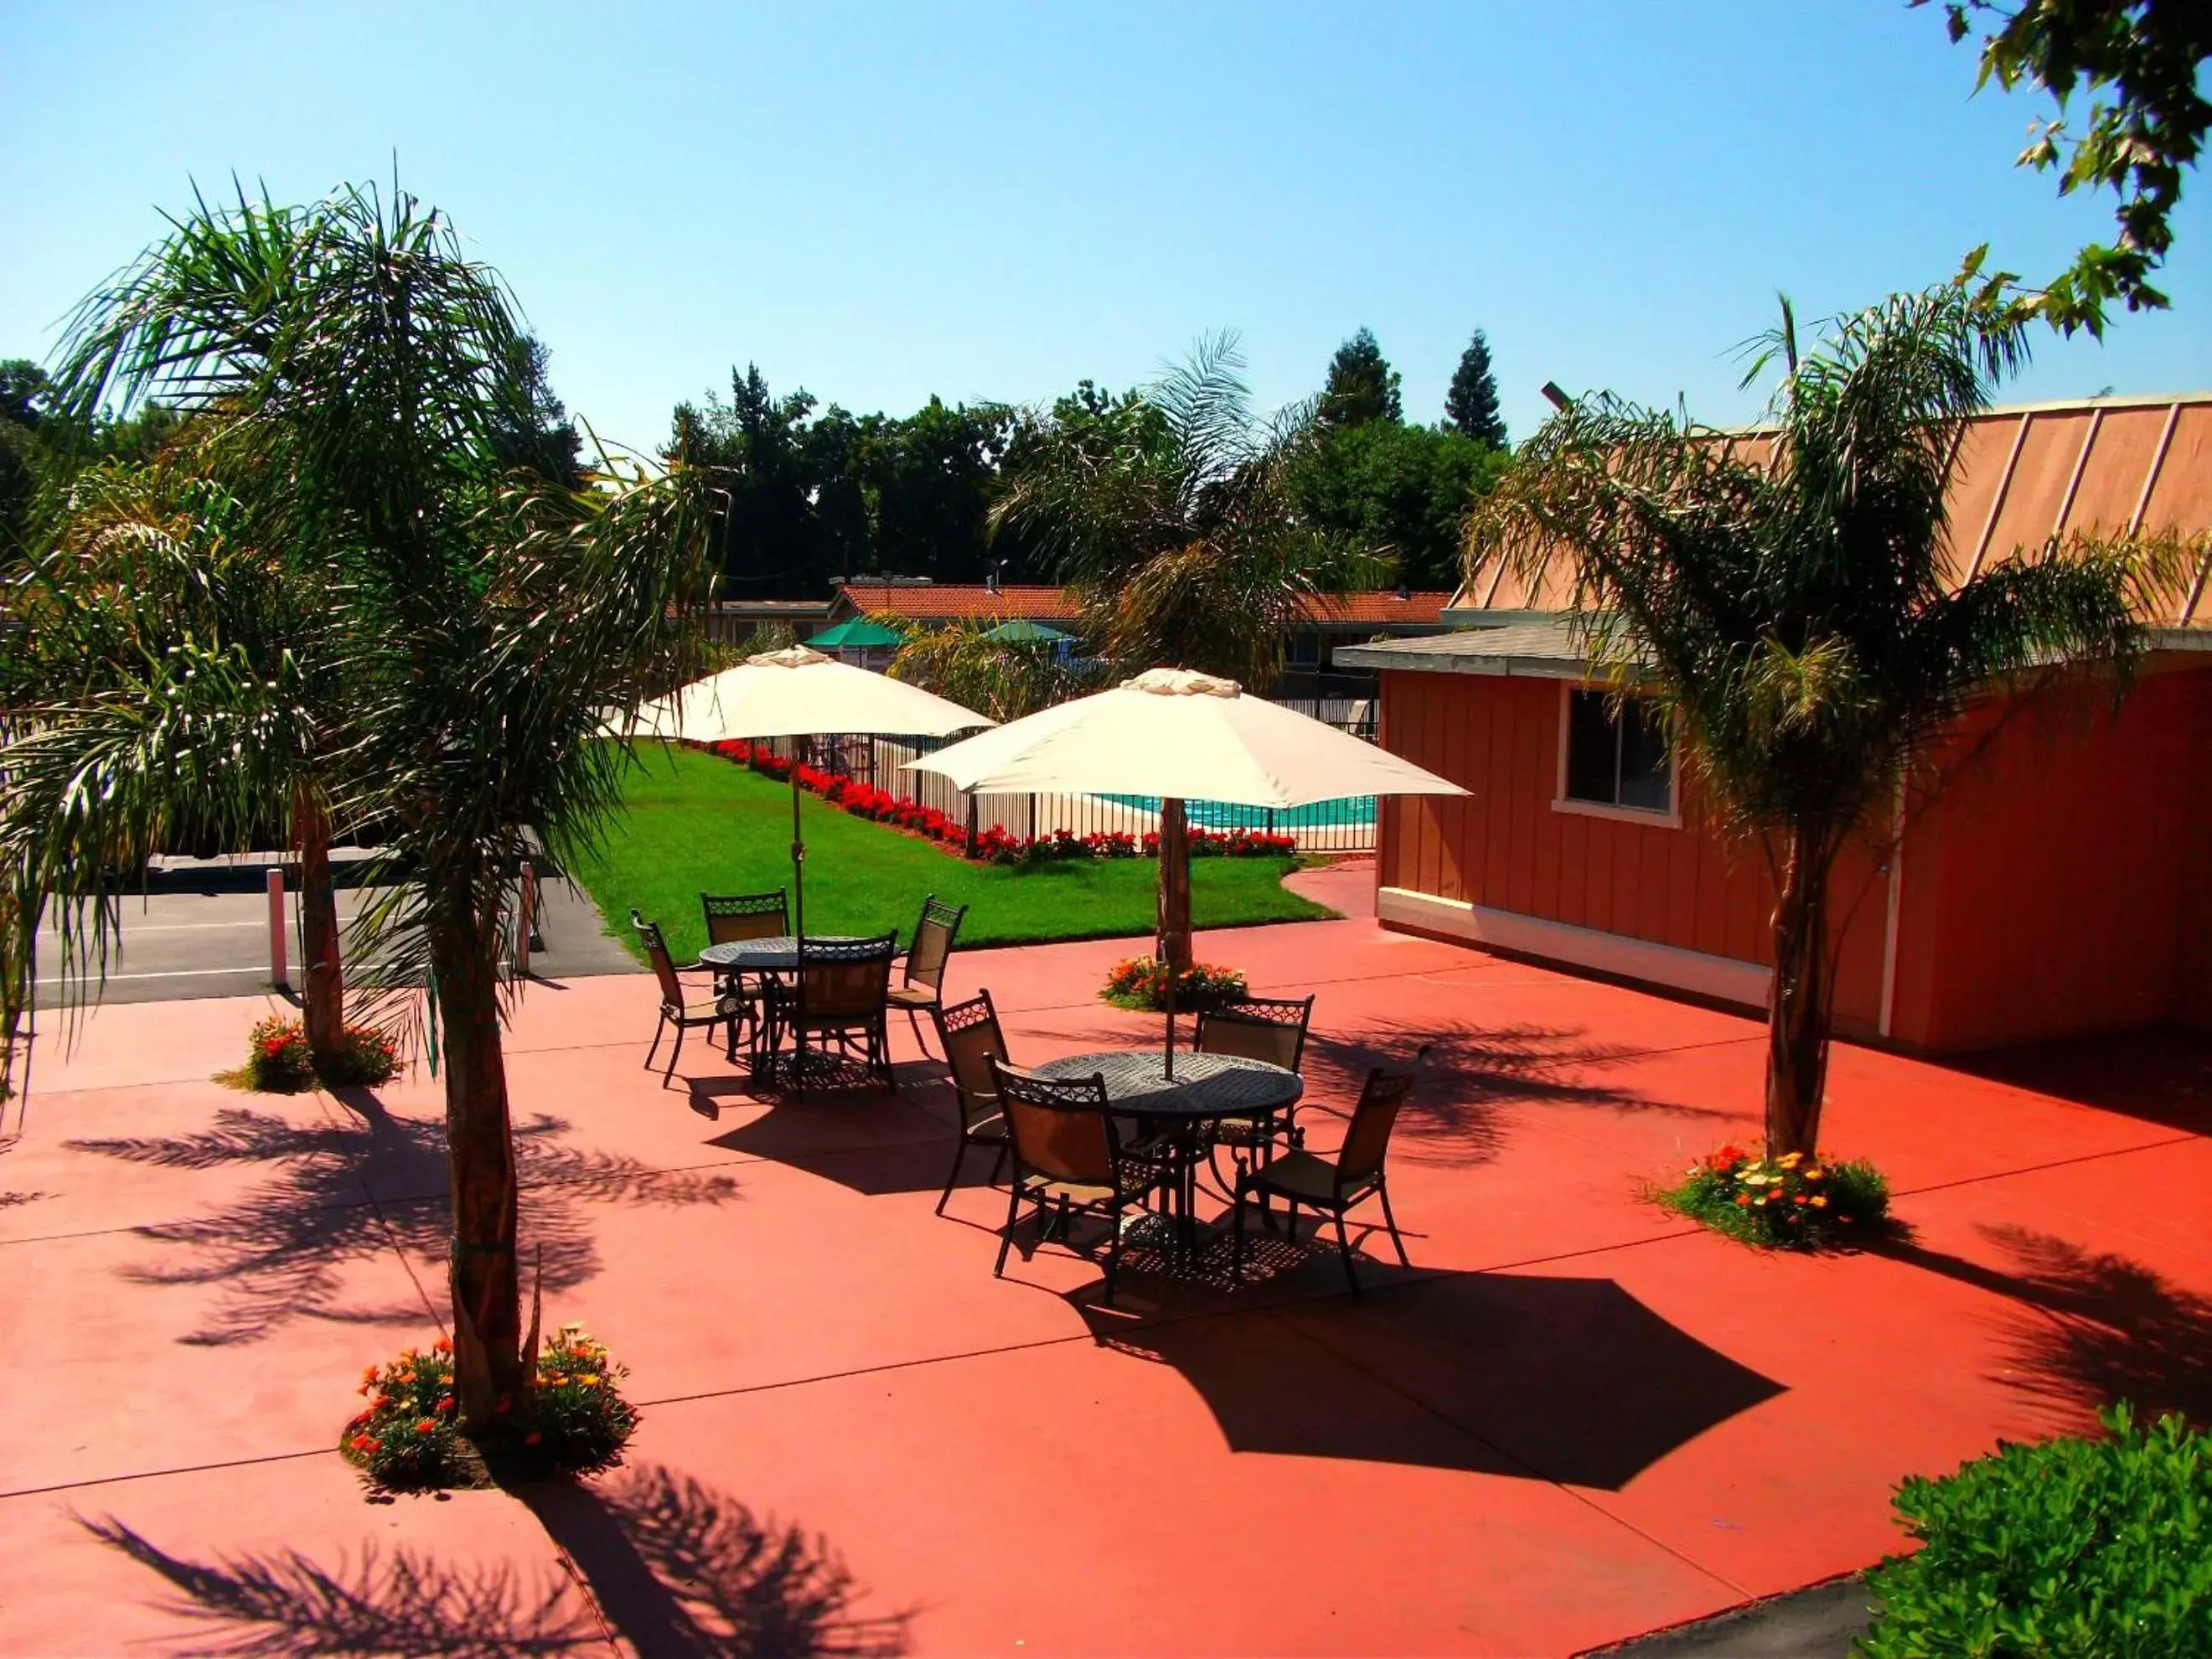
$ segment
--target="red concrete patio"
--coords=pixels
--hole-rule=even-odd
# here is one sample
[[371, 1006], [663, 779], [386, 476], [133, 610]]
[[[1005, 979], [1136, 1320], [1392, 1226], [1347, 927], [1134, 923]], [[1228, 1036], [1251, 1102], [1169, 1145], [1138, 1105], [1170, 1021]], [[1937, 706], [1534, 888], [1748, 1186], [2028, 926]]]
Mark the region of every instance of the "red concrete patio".
[[[531, 988], [508, 1049], [525, 1171], [525, 1249], [541, 1249], [548, 1320], [581, 1319], [626, 1359], [645, 1419], [629, 1468], [585, 1488], [370, 1503], [331, 1448], [363, 1364], [438, 1334], [443, 1313], [440, 1092], [426, 1075], [351, 1101], [240, 1096], [208, 1079], [237, 1060], [262, 999], [143, 1004], [99, 1013], [73, 1056], [43, 1045], [21, 1142], [0, 1161], [0, 1314], [14, 1348], [0, 1435], [0, 1647], [9, 1652], [179, 1652], [271, 1637], [327, 1650], [1056, 1653], [1559, 1653], [1619, 1639], [1866, 1565], [1893, 1545], [1890, 1486], [2016, 1438], [2080, 1427], [2114, 1393], [2212, 1416], [2212, 1042], [2176, 1034], [1992, 1059], [1970, 1072], [1851, 1048], [1836, 1055], [1827, 1139], [1888, 1170], [1913, 1240], [1874, 1254], [1806, 1260], [1763, 1256], [1690, 1228], [1638, 1199], [1702, 1151], [1756, 1133], [1761, 1031], [1747, 1019], [1382, 930], [1358, 920], [1206, 935], [1201, 957], [1242, 965], [1263, 991], [1318, 993], [1308, 1099], [1345, 1103], [1370, 1057], [1437, 1042], [1435, 1073], [1400, 1131], [1392, 1182], [1416, 1267], [1364, 1255], [1364, 1301], [1346, 1297], [1332, 1248], [1264, 1253], [1265, 1281], [1237, 1293], [1132, 1272], [1115, 1310], [1096, 1307], [1097, 1270], [1053, 1246], [989, 1273], [1002, 1202], [979, 1155], [944, 1219], [931, 1213], [951, 1151], [949, 1092], [898, 1030], [904, 1093], [763, 1101], [696, 1042], [675, 1090], [638, 1068], [653, 1020], [650, 981], [623, 975]], [[951, 988], [992, 988], [1019, 1060], [1157, 1039], [1157, 1024], [1103, 1007], [1091, 994], [1122, 942], [963, 954]], [[1370, 878], [1358, 870], [1309, 878], [1350, 908]]]

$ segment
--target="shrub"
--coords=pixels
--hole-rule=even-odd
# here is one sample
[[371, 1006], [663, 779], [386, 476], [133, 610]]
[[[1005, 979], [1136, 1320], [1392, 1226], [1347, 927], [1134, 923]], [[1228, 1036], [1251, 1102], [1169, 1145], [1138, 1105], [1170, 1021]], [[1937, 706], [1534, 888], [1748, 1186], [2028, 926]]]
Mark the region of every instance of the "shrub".
[[[798, 769], [799, 786], [853, 815], [895, 826], [968, 855], [966, 825], [936, 809], [922, 806], [868, 783], [802, 764]], [[995, 825], [979, 830], [973, 853], [975, 860], [1011, 866], [1033, 865], [1064, 859], [1157, 858], [1158, 832], [1146, 832], [1141, 838], [1127, 832], [1095, 832], [1079, 836], [1062, 828], [1034, 837], [1022, 836]], [[1296, 839], [1291, 835], [1240, 829], [1224, 833], [1193, 827], [1187, 836], [1192, 857], [1287, 857], [1297, 853]], [[707, 745], [713, 753], [780, 781], [790, 778], [793, 763], [766, 746], [734, 739]]]
[[2124, 1404], [2101, 1414], [2109, 1438], [2063, 1437], [2033, 1445], [2008, 1444], [1942, 1479], [1907, 1478], [1893, 1499], [1901, 1524], [1923, 1547], [1914, 1554], [1887, 1559], [1868, 1579], [1881, 1611], [1859, 1650], [1875, 1659], [1907, 1659], [1907, 1656], [2045, 1654], [2118, 1659], [2212, 1652], [2212, 1441], [2170, 1414], [2146, 1433]]
[[339, 1449], [373, 1489], [381, 1492], [427, 1491], [484, 1484], [488, 1468], [516, 1478], [595, 1473], [617, 1465], [640, 1419], [616, 1386], [627, 1373], [580, 1324], [565, 1325], [538, 1352], [524, 1399], [499, 1401], [500, 1428], [473, 1441], [460, 1429], [449, 1340], [441, 1338], [428, 1351], [405, 1350], [397, 1360], [366, 1370], [360, 1390], [370, 1403], [347, 1423]]
[[314, 1073], [302, 1021], [272, 1015], [257, 1024], [250, 1033], [248, 1058], [242, 1073], [247, 1086], [258, 1091], [287, 1093], [301, 1091], [314, 1085]]
[[1886, 1180], [1869, 1163], [1814, 1160], [1795, 1152], [1771, 1158], [1729, 1146], [1692, 1165], [1682, 1182], [1655, 1194], [1660, 1204], [1732, 1237], [1761, 1247], [1812, 1249], [1877, 1233], [1887, 1217], [1888, 1196]]
[[[1114, 965], [1100, 994], [1103, 999], [1118, 1006], [1136, 1011], [1156, 1012], [1164, 1011], [1169, 976], [1164, 964], [1147, 955], [1127, 958]], [[1195, 963], [1176, 980], [1176, 1006], [1179, 1011], [1191, 1011], [1241, 1000], [1248, 993], [1243, 974], [1233, 969]]]
[[259, 1022], [250, 1033], [247, 1063], [237, 1075], [247, 1087], [258, 1091], [286, 1093], [302, 1091], [319, 1082], [331, 1087], [371, 1085], [388, 1081], [398, 1070], [397, 1053], [390, 1038], [381, 1031], [368, 1026], [347, 1026], [334, 1060], [318, 1077], [301, 1021], [273, 1015]]

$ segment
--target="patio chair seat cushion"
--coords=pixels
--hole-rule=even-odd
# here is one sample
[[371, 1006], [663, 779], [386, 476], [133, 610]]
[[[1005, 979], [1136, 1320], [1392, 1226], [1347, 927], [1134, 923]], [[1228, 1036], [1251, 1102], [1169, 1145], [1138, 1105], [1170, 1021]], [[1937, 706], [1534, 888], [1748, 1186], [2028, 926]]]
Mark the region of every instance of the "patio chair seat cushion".
[[[1073, 1206], [1103, 1204], [1115, 1197], [1114, 1187], [1103, 1183], [1093, 1184], [1058, 1180], [1032, 1172], [1022, 1177], [1022, 1196], [1054, 1205], [1063, 1200]], [[1121, 1173], [1121, 1196], [1126, 1201], [1140, 1197], [1157, 1182], [1139, 1169], [1125, 1169]]]
[[927, 1008], [936, 1005], [939, 1000], [937, 988], [925, 984], [891, 987], [888, 993], [888, 1001], [891, 1006], [912, 1009]]
[[734, 1005], [737, 1000], [726, 995], [711, 1001], [684, 1005], [681, 1010], [681, 1018], [687, 1022], [702, 1022], [726, 1018], [736, 1011]]
[[[1301, 1201], [1334, 1206], [1337, 1200], [1337, 1176], [1335, 1164], [1302, 1150], [1282, 1152], [1275, 1160], [1246, 1174], [1241, 1184]], [[1346, 1184], [1343, 1195], [1348, 1201], [1375, 1184], [1370, 1181]]]

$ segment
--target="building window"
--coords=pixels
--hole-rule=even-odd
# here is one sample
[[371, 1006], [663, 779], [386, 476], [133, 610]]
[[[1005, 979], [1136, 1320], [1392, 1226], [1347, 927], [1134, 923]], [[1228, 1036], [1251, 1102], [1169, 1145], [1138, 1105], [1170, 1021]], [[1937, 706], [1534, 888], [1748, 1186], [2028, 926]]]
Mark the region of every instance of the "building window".
[[1560, 797], [1565, 803], [1667, 816], [1674, 812], [1672, 743], [1666, 716], [1644, 699], [1631, 697], [1617, 707], [1607, 692], [1570, 688], [1567, 694]]

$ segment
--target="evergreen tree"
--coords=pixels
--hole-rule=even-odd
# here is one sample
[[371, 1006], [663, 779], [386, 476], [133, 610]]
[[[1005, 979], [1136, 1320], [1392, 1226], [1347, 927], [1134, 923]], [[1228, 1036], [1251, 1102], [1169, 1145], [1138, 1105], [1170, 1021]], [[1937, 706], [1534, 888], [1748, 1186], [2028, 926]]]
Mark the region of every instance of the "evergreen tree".
[[1447, 392], [1446, 424], [1451, 430], [1500, 450], [1507, 447], [1507, 431], [1499, 409], [1498, 392], [1486, 335], [1478, 328], [1463, 354]]
[[1319, 413], [1322, 423], [1338, 428], [1378, 421], [1401, 421], [1401, 378], [1383, 356], [1372, 331], [1364, 326], [1340, 347], [1331, 363]]

